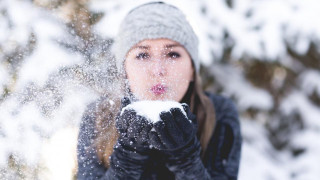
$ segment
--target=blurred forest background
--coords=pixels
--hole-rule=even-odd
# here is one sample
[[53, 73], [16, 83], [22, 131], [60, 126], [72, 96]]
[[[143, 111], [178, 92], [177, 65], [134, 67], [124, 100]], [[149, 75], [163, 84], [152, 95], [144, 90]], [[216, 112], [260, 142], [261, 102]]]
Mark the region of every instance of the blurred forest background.
[[[244, 180], [258, 179], [265, 180], [317, 180], [320, 176], [320, 140], [320, 22], [318, 24], [320, 1], [315, 0], [164, 0], [182, 9], [200, 38], [201, 73], [205, 89], [232, 98], [237, 105], [241, 119], [243, 142], [239, 179]], [[119, 0], [0, 0], [0, 179], [76, 179], [76, 156], [77, 128], [86, 105], [100, 96], [111, 95], [117, 88], [117, 78], [114, 67], [113, 56], [110, 48], [121, 20], [131, 8], [148, 1], [144, 0], [131, 1]]]

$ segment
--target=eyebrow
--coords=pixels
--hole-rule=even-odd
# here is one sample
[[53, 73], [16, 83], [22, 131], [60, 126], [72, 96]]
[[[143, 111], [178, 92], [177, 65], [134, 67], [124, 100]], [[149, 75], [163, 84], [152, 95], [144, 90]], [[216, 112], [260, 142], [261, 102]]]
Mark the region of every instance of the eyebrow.
[[[163, 46], [165, 47], [163, 48], [168, 48], [179, 47], [183, 47], [179, 44], [167, 44]], [[149, 50], [150, 48], [150, 46], [146, 45], [148, 46], [136, 46], [131, 49], [145, 49]]]
[[136, 48], [141, 49], [150, 49], [150, 46], [136, 46], [131, 49], [138, 49]]
[[179, 44], [168, 44], [163, 47], [167, 48], [179, 47], [183, 47]]

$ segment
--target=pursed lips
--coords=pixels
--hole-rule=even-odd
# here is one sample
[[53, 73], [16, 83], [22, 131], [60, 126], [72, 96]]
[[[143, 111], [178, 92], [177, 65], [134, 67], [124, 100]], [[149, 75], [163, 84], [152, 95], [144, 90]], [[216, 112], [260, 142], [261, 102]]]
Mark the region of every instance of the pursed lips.
[[163, 84], [159, 83], [160, 84], [157, 84], [151, 87], [153, 88], [150, 89], [151, 91], [152, 92], [156, 95], [161, 95], [167, 92], [168, 87]]

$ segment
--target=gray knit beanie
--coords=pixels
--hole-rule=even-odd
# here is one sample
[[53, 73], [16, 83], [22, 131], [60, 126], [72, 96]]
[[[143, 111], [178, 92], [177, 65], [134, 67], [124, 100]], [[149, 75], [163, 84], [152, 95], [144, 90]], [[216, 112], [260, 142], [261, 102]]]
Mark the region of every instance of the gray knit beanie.
[[122, 70], [123, 68], [124, 61], [129, 50], [136, 44], [143, 40], [148, 39], [167, 38], [177, 42], [184, 46], [184, 47], [188, 52], [193, 62], [196, 71], [198, 72], [200, 64], [198, 57], [198, 39], [191, 26], [182, 12], [174, 6], [166, 4], [162, 2], [153, 2], [151, 3], [143, 4], [131, 10], [126, 16], [122, 22], [117, 36], [115, 39], [114, 49], [118, 70]]

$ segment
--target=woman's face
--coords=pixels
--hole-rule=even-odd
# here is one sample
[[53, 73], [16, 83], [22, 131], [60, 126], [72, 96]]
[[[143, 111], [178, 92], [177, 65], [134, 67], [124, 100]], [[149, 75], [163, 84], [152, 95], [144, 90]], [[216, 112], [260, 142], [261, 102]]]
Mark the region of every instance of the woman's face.
[[194, 72], [191, 59], [185, 48], [177, 42], [167, 39], [154, 39], [150, 40], [146, 40], [142, 41], [131, 48], [126, 57], [125, 64], [125, 68], [131, 91], [139, 100], [170, 100], [179, 101], [182, 99], [188, 88], [190, 81], [192, 81]]

